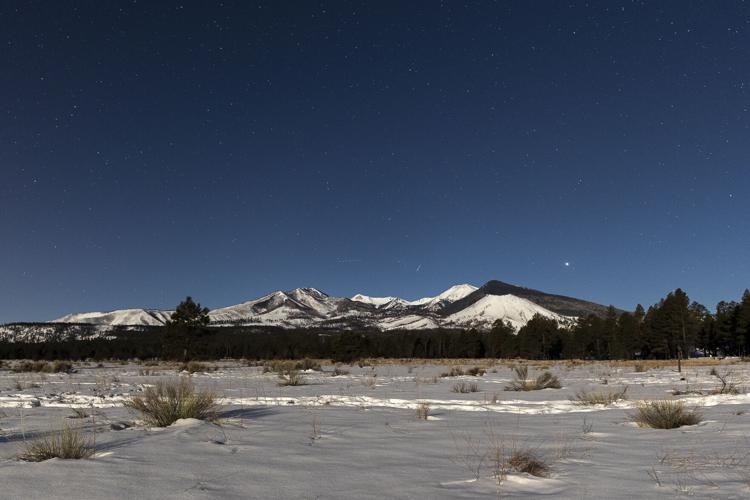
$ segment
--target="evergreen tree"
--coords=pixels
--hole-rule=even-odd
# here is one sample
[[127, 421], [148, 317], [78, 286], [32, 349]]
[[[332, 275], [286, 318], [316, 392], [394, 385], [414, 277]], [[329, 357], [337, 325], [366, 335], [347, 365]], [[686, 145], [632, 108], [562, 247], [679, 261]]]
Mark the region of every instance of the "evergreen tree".
[[717, 309], [715, 317], [716, 329], [716, 333], [718, 349], [722, 354], [727, 355], [735, 354], [739, 352], [739, 345], [737, 333], [740, 305], [733, 301], [728, 302], [722, 301], [717, 304]]
[[637, 308], [635, 313], [625, 312], [620, 315], [617, 326], [618, 337], [616, 342], [617, 350], [613, 352], [612, 358], [617, 359], [631, 359], [635, 357], [636, 353], [640, 351], [641, 324], [643, 311], [642, 306], [639, 305], [640, 309], [640, 315]]
[[558, 323], [553, 319], [536, 314], [527, 324], [520, 329], [518, 333], [519, 355], [524, 358], [531, 359], [547, 359], [559, 357], [562, 349]]
[[750, 353], [750, 290], [746, 289], [743, 294], [742, 298], [737, 311], [737, 334], [739, 355], [746, 356]]
[[192, 297], [189, 296], [177, 306], [175, 311], [171, 316], [168, 324], [178, 325], [189, 328], [200, 328], [209, 325], [209, 309], [200, 306], [200, 304], [193, 301]]
[[497, 320], [490, 331], [487, 336], [487, 354], [492, 357], [497, 358], [512, 358], [518, 356], [518, 343], [514, 328], [508, 322], [501, 320]]
[[195, 355], [194, 351], [205, 351], [197, 346], [208, 334], [207, 327], [209, 323], [208, 309], [195, 302], [189, 295], [179, 305], [166, 323], [165, 328], [163, 346], [163, 356], [167, 358], [188, 360]]
[[618, 331], [618, 315], [615, 307], [610, 305], [607, 310], [604, 323], [604, 328], [602, 335], [599, 358], [606, 357], [609, 359], [618, 359], [623, 357], [623, 347]]

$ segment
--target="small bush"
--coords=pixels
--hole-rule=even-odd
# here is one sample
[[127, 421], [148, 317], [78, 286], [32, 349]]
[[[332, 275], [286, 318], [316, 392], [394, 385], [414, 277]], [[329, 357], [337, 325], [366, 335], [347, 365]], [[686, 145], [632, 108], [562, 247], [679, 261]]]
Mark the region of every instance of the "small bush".
[[12, 371], [18, 373], [25, 372], [48, 373], [52, 373], [69, 372], [73, 370], [73, 366], [72, 363], [65, 361], [54, 361], [52, 364], [45, 361], [22, 361], [12, 366]]
[[95, 452], [93, 442], [82, 437], [81, 432], [66, 425], [63, 428], [46, 436], [25, 443], [23, 452], [19, 455], [19, 459], [32, 462], [39, 462], [53, 458], [68, 459], [81, 459], [90, 458]]
[[68, 373], [73, 371], [73, 367], [72, 363], [65, 361], [54, 361], [50, 369], [52, 373], [59, 373], [63, 372]]
[[549, 388], [558, 389], [562, 387], [561, 383], [558, 378], [549, 372], [544, 372], [533, 379], [528, 379], [528, 366], [519, 366], [514, 368], [514, 379], [504, 389], [507, 391], [529, 391], [547, 389]]
[[610, 391], [606, 392], [588, 391], [582, 390], [576, 393], [574, 398], [570, 399], [577, 404], [582, 405], [609, 405], [626, 398], [627, 386], [622, 391]]
[[206, 364], [194, 361], [190, 361], [182, 364], [178, 369], [178, 371], [185, 371], [191, 374], [198, 373], [206, 373], [214, 370], [214, 368]]
[[733, 375], [731, 370], [721, 373], [720, 373], [713, 367], [710, 374], [714, 376], [719, 380], [720, 384], [717, 388], [711, 391], [711, 394], [728, 394], [733, 395], [740, 394], [742, 391], [737, 382], [733, 380]]
[[427, 420], [429, 415], [430, 409], [430, 407], [428, 403], [419, 403], [416, 409], [416, 418], [419, 420]]
[[11, 369], [14, 373], [36, 372], [40, 372], [46, 367], [46, 362], [40, 361], [23, 361], [13, 365]]
[[462, 381], [462, 382], [457, 383], [452, 386], [451, 391], [457, 393], [471, 393], [479, 391], [477, 383], [473, 382], [470, 383]]
[[143, 415], [145, 421], [150, 425], [161, 427], [169, 426], [179, 419], [192, 418], [203, 420], [215, 420], [218, 407], [216, 396], [212, 392], [201, 391], [197, 392], [192, 384], [188, 380], [182, 379], [178, 382], [170, 381], [160, 381], [153, 387], [148, 387], [142, 395], [135, 396], [125, 402], [125, 407], [137, 410]]
[[82, 419], [87, 418], [90, 416], [84, 408], [71, 408], [73, 415], [72, 415], [67, 418], [78, 419]]
[[288, 360], [272, 360], [264, 363], [263, 368], [263, 373], [273, 372], [278, 373], [284, 373], [293, 370], [301, 371], [308, 370], [322, 371], [322, 368], [319, 362], [306, 358], [300, 361]]
[[666, 400], [657, 400], [648, 402], [640, 402], [636, 407], [636, 411], [630, 418], [641, 427], [649, 427], [657, 429], [672, 429], [687, 425], [696, 425], [702, 421], [702, 415], [696, 410], [686, 410], [682, 401]]
[[454, 377], [466, 375], [463, 369], [459, 367], [452, 367], [449, 371], [445, 372], [444, 372], [439, 376], [444, 377]]
[[323, 371], [320, 363], [316, 361], [306, 358], [303, 359], [295, 364], [295, 369], [304, 371], [306, 370]]
[[280, 380], [278, 384], [280, 386], [297, 386], [306, 385], [306, 381], [302, 375], [298, 370], [294, 369], [290, 369], [278, 374]]
[[362, 385], [370, 389], [374, 389], [376, 387], [377, 383], [377, 376], [376, 374], [374, 375], [369, 375], [365, 377], [361, 380]]
[[527, 473], [536, 477], [548, 477], [550, 470], [550, 466], [539, 456], [534, 452], [530, 450], [518, 450], [513, 452], [508, 461], [508, 465], [517, 472], [522, 473]]
[[480, 367], [474, 367], [466, 371], [466, 374], [470, 376], [484, 376], [486, 372], [486, 370]]

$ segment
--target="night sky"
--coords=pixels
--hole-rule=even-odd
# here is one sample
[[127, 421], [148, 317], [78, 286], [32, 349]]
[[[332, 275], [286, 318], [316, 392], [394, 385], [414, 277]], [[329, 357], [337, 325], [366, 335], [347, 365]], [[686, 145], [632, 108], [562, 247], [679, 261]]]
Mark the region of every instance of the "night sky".
[[648, 305], [678, 286], [711, 309], [721, 299], [738, 299], [750, 280], [750, 6], [742, 2], [295, 2], [5, 2], [0, 12], [0, 321], [48, 320], [70, 312], [137, 307], [171, 308], [188, 293], [211, 308], [237, 303], [279, 289], [310, 285], [333, 295], [431, 296], [456, 283], [482, 284], [491, 278], [631, 309], [639, 302]]

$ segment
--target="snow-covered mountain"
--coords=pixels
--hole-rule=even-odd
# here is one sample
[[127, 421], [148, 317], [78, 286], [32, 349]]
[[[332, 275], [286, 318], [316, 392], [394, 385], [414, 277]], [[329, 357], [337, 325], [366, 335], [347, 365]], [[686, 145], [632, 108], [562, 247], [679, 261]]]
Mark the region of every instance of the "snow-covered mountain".
[[553, 319], [562, 324], [570, 322], [571, 318], [554, 313], [526, 299], [509, 294], [507, 295], [487, 295], [458, 312], [450, 315], [444, 319], [443, 324], [468, 328], [473, 327], [482, 328], [487, 325], [491, 325], [499, 319], [510, 323], [517, 331], [537, 314], [544, 317]]
[[62, 317], [52, 321], [54, 323], [69, 323], [84, 324], [107, 325], [139, 325], [154, 326], [161, 325], [170, 318], [173, 311], [138, 309], [126, 309], [107, 312], [94, 312], [71, 314]]
[[361, 294], [357, 294], [350, 298], [352, 301], [359, 302], [377, 307], [381, 307], [385, 306], [389, 304], [399, 304], [407, 305], [408, 302], [400, 298], [391, 296], [387, 297], [372, 297]]
[[422, 306], [433, 310], [441, 308], [442, 306], [456, 301], [462, 299], [478, 289], [477, 287], [469, 284], [460, 284], [451, 287], [435, 297], [427, 297], [412, 301], [408, 304], [416, 306]]
[[[536, 314], [553, 319], [562, 324], [571, 324], [575, 317], [586, 313], [594, 307], [604, 307], [593, 303], [492, 281], [479, 288], [469, 284], [455, 285], [437, 295], [413, 300], [406, 300], [395, 296], [379, 297], [357, 294], [350, 298], [331, 296], [315, 288], [299, 288], [288, 291], [277, 291], [256, 299], [210, 311], [209, 316], [212, 323], [217, 326], [241, 325], [274, 326], [290, 328], [329, 327], [334, 328], [373, 328], [383, 330], [445, 328], [466, 328], [489, 329], [498, 320], [508, 321], [516, 330], [523, 326]], [[93, 325], [100, 329], [112, 326], [128, 325], [145, 327], [162, 325], [170, 318], [171, 311], [147, 309], [127, 309], [114, 311], [71, 314], [53, 321], [57, 323]]]

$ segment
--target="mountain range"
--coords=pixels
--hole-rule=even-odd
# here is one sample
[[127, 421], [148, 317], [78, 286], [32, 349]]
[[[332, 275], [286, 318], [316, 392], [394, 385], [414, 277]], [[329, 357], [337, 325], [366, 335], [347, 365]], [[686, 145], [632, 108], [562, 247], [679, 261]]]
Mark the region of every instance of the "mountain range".
[[[465, 284], [455, 285], [435, 296], [410, 301], [395, 296], [375, 297], [359, 294], [349, 297], [334, 297], [314, 288], [299, 288], [288, 291], [277, 291], [256, 299], [210, 311], [209, 316], [212, 324], [217, 326], [244, 325], [277, 326], [291, 328], [327, 327], [334, 328], [368, 327], [383, 330], [443, 328], [466, 328], [489, 329], [498, 320], [508, 321], [517, 331], [536, 314], [553, 319], [562, 324], [571, 324], [577, 317], [590, 314], [603, 315], [607, 308], [602, 305], [570, 297], [550, 294], [497, 281], [489, 281], [481, 287]], [[57, 319], [51, 323], [80, 324], [107, 326], [126, 325], [156, 326], [164, 324], [173, 311], [149, 309], [126, 309], [107, 312], [93, 312], [70, 314]]]

